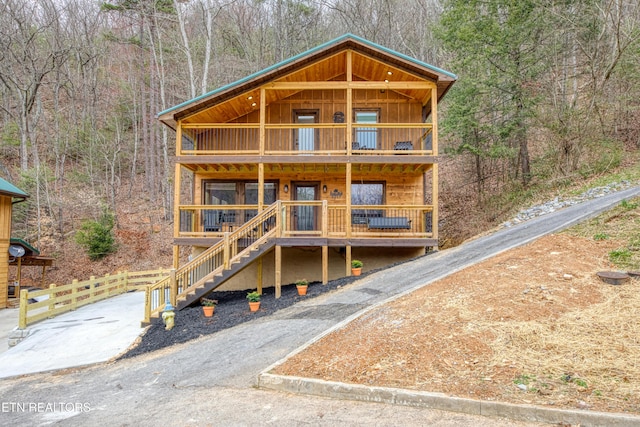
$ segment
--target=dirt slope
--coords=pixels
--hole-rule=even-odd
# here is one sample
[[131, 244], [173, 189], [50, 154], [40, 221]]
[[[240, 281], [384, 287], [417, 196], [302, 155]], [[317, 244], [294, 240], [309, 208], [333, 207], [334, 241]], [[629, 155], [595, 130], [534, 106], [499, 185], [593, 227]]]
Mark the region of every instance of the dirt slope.
[[640, 307], [640, 280], [632, 280], [621, 286], [604, 285], [595, 275], [597, 271], [611, 269], [607, 253], [620, 244], [614, 240], [599, 241], [562, 234], [548, 236], [526, 246], [512, 250], [432, 284], [367, 314], [316, 343], [278, 368], [277, 373], [359, 384], [394, 387], [446, 393], [455, 396], [557, 407], [640, 413], [640, 336], [635, 315]]

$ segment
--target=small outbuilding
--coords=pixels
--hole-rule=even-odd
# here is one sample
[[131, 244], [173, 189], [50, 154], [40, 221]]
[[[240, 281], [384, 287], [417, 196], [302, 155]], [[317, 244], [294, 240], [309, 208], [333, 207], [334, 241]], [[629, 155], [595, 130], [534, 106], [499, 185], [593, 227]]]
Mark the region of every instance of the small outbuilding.
[[4, 179], [0, 178], [0, 308], [6, 308], [8, 303], [8, 291], [9, 263], [10, 257], [9, 250], [11, 243], [12, 213], [12, 204], [24, 201], [29, 195]]

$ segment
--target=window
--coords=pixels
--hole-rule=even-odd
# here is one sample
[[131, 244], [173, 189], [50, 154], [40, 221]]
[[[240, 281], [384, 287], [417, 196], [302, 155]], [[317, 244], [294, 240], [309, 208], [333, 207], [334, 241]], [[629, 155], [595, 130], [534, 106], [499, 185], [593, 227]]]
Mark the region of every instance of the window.
[[236, 182], [218, 182], [206, 181], [203, 183], [204, 193], [204, 204], [209, 205], [223, 205], [236, 204]]
[[[355, 129], [354, 142], [358, 144], [357, 149], [377, 149], [378, 129], [374, 127], [356, 127]], [[355, 110], [355, 122], [360, 123], [369, 124], [378, 123], [379, 114], [379, 110]]]
[[[258, 182], [233, 182], [211, 181], [203, 181], [203, 200], [205, 205], [228, 205], [239, 204], [237, 205], [247, 204], [258, 205]], [[264, 202], [267, 206], [273, 203], [277, 200], [277, 182], [265, 182], [264, 187]]]
[[[352, 206], [359, 205], [384, 205], [384, 183], [380, 182], [371, 182], [369, 183], [353, 183], [351, 187], [351, 202]], [[352, 224], [366, 224], [369, 217], [383, 217], [383, 211], [376, 209], [352, 209]]]
[[[258, 183], [245, 183], [245, 204], [258, 204]], [[276, 201], [276, 191], [277, 185], [273, 182], [266, 182], [264, 185], [264, 205], [270, 205]]]

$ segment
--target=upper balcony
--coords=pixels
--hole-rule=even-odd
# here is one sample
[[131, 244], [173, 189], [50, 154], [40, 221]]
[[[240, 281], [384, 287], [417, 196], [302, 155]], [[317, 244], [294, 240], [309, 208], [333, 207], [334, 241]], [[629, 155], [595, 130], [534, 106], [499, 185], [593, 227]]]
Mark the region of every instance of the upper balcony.
[[[289, 160], [302, 163], [326, 162], [344, 162], [348, 160], [339, 156], [399, 156], [393, 161], [400, 163], [412, 163], [417, 160], [421, 163], [435, 163], [435, 155], [432, 140], [432, 123], [371, 123], [367, 125], [338, 123], [306, 123], [266, 124], [261, 128], [260, 124], [225, 123], [221, 124], [183, 124], [181, 128], [181, 143], [177, 150], [181, 162], [214, 163], [236, 162], [269, 163]], [[376, 160], [360, 158], [359, 160], [367, 162]]]

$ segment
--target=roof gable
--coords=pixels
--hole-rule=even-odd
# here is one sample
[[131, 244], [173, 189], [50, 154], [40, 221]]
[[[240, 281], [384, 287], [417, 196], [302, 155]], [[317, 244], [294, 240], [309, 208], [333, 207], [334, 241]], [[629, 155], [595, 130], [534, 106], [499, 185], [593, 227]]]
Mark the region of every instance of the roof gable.
[[[340, 37], [234, 82], [160, 112], [158, 116], [162, 122], [175, 129], [177, 120], [194, 118], [196, 122], [221, 122], [228, 121], [249, 113], [256, 106], [250, 103], [238, 104], [216, 114], [217, 120], [208, 120], [204, 117], [195, 118], [199, 113], [216, 106], [220, 107], [224, 103], [238, 97], [257, 99], [261, 86], [273, 82], [311, 82], [336, 80], [346, 74], [346, 51], [354, 51], [353, 76], [362, 80], [375, 81], [384, 81], [391, 66], [396, 81], [432, 81], [438, 85], [438, 100], [442, 98], [457, 78], [454, 74], [418, 60], [391, 50], [351, 34], [346, 34]], [[275, 100], [284, 98], [296, 92], [295, 90], [287, 91], [269, 90], [267, 104]]]

